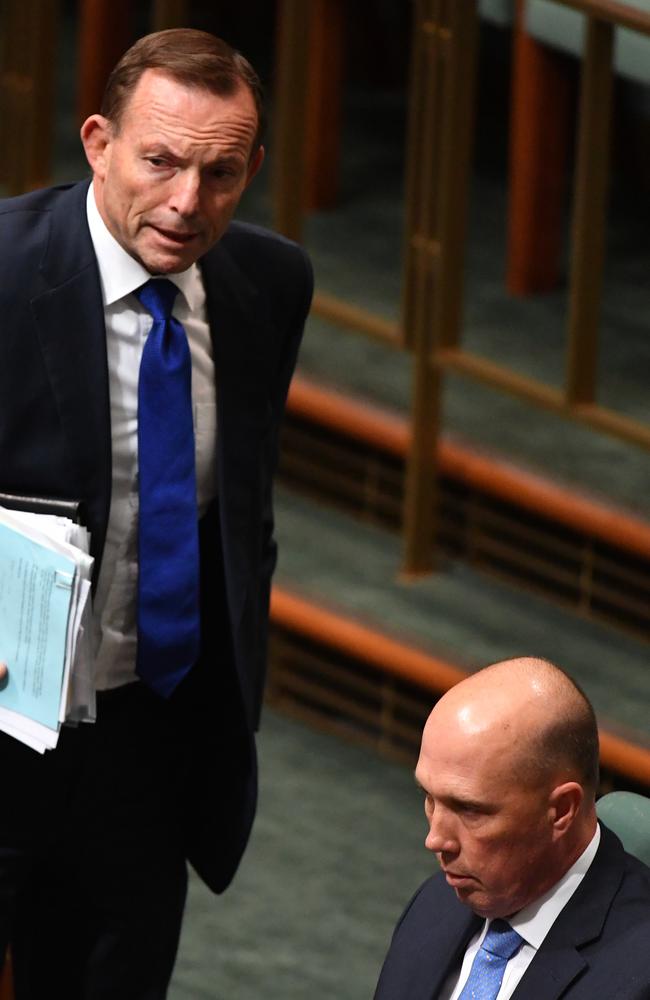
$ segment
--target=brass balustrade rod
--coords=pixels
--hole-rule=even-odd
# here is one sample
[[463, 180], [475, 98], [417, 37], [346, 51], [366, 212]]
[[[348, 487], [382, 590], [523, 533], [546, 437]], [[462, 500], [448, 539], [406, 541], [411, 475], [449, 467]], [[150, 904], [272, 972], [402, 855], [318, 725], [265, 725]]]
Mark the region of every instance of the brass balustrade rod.
[[436, 352], [459, 341], [462, 310], [465, 232], [473, 119], [475, 67], [478, 26], [475, 0], [424, 0], [416, 5], [410, 99], [412, 103], [408, 140], [407, 253], [404, 281], [403, 323], [405, 344], [413, 350], [413, 374], [411, 442], [408, 454], [404, 514], [404, 574], [409, 577], [432, 569], [437, 514], [435, 454], [440, 422], [442, 371], [435, 361]]

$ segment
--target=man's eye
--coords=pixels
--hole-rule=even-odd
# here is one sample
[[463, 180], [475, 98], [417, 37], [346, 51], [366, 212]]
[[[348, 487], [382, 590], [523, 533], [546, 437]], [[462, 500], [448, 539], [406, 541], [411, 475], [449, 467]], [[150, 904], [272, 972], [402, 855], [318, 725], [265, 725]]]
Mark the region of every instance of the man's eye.
[[483, 810], [479, 806], [473, 805], [465, 805], [458, 811], [468, 823], [477, 822], [483, 818], [485, 814]]
[[163, 167], [167, 165], [165, 159], [161, 157], [150, 156], [146, 158], [149, 164], [155, 167]]

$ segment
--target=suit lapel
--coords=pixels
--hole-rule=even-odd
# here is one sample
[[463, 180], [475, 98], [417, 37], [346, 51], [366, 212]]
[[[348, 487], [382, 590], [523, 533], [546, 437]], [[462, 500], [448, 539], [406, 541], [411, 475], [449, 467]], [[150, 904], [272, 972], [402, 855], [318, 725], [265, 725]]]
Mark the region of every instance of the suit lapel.
[[458, 901], [441, 876], [437, 875], [427, 883], [412, 902], [396, 932], [376, 996], [382, 1000], [392, 1000], [395, 995], [410, 1000], [435, 1000], [447, 978], [455, 969], [459, 970], [467, 944], [482, 925], [483, 920]]
[[[269, 376], [268, 365], [272, 358], [275, 344], [272, 311], [257, 284], [253, 284], [239, 267], [227, 247], [227, 234], [201, 261], [220, 397], [236, 404], [234, 420], [241, 414], [250, 413], [249, 408], [257, 415], [257, 410], [267, 402], [266, 391]], [[231, 414], [227, 409], [223, 414], [230, 420]]]
[[268, 392], [270, 367], [273, 363], [274, 331], [264, 297], [241, 270], [229, 252], [224, 238], [201, 262], [214, 355], [217, 387], [218, 432], [217, 437], [217, 478], [227, 586], [233, 624], [237, 626], [243, 607], [250, 558], [256, 550], [256, 538], [250, 533], [250, 524], [259, 520], [251, 517], [251, 504], [261, 499], [261, 454], [271, 417], [271, 405]]
[[549, 934], [512, 995], [513, 1000], [555, 1000], [563, 995], [567, 988], [586, 967], [586, 963], [574, 946], [558, 938], [551, 943]]
[[462, 909], [450, 907], [443, 926], [436, 926], [434, 931], [436, 940], [435, 950], [429, 941], [425, 961], [428, 965], [428, 980], [423, 977], [419, 984], [417, 992], [413, 993], [412, 1000], [431, 1000], [436, 997], [447, 979], [455, 969], [460, 970], [465, 950], [470, 940], [483, 925], [483, 919], [474, 914], [461, 904], [458, 904]]
[[513, 1000], [556, 1000], [587, 967], [587, 962], [579, 952], [582, 947], [601, 936], [606, 918], [623, 876], [624, 856], [623, 849], [617, 838], [601, 823], [601, 841], [594, 860], [580, 885], [558, 917], [513, 994]]
[[86, 219], [85, 203], [87, 184], [74, 186], [61, 196], [52, 212], [50, 239], [41, 270], [45, 290], [35, 296], [31, 303], [44, 360], [78, 481], [70, 486], [87, 500], [94, 555], [100, 554], [103, 544], [110, 500], [111, 468], [110, 409], [105, 329], [99, 276]]

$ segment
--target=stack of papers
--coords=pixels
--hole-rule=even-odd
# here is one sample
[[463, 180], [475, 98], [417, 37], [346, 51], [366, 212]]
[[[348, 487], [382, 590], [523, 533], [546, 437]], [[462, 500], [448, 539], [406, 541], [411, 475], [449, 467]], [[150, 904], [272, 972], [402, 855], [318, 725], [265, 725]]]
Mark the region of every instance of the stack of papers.
[[8, 680], [0, 689], [0, 729], [41, 753], [56, 746], [61, 724], [95, 720], [95, 696], [91, 642], [91, 602], [89, 598], [93, 560], [89, 555], [89, 535], [85, 528], [66, 517], [50, 514], [20, 512], [0, 507], [0, 661], [8, 665]]

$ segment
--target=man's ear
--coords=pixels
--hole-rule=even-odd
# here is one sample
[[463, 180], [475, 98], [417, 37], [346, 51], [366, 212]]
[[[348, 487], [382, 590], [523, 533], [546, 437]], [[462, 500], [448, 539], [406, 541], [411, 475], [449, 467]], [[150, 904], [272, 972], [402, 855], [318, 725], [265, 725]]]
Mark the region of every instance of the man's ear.
[[549, 814], [556, 839], [562, 837], [572, 826], [581, 808], [584, 798], [584, 790], [578, 782], [570, 781], [557, 786], [552, 791], [549, 797]]
[[81, 139], [87, 160], [94, 174], [103, 180], [106, 172], [108, 161], [108, 154], [112, 138], [112, 127], [110, 121], [97, 113], [89, 117], [83, 124], [80, 131]]
[[246, 186], [248, 186], [259, 171], [265, 158], [265, 151], [264, 147], [260, 145], [251, 157], [247, 173]]

